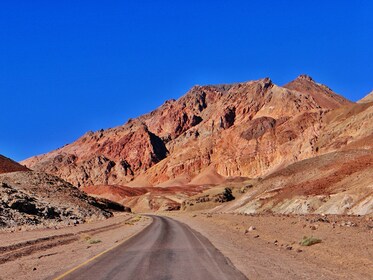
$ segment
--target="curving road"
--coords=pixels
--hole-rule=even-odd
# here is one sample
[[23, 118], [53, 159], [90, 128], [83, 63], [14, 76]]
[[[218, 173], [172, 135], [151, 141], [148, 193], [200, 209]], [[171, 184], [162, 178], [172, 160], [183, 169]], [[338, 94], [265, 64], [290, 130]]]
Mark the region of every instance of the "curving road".
[[158, 216], [152, 216], [153, 220], [152, 224], [146, 228], [140, 233], [119, 246], [75, 271], [64, 277], [63, 279], [85, 279], [89, 280], [100, 279], [150, 279], [154, 280], [163, 279], [191, 279], [196, 280], [201, 279], [205, 280], [212, 279], [248, 279], [239, 271], [213, 246], [209, 240], [186, 225], [170, 218]]

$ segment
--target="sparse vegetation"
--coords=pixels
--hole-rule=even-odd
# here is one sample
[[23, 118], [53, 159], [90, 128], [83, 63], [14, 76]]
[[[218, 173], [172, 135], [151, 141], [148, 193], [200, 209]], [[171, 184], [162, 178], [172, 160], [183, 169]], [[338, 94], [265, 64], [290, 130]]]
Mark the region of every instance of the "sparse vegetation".
[[321, 239], [313, 237], [313, 236], [310, 237], [304, 236], [302, 240], [301, 240], [299, 244], [303, 246], [309, 246], [319, 243], [323, 242], [322, 241]]
[[137, 222], [141, 220], [142, 217], [139, 215], [137, 215], [124, 223], [127, 225], [133, 225]]
[[92, 239], [92, 236], [90, 235], [84, 235], [83, 238], [88, 244], [94, 244], [101, 243], [102, 241], [98, 239]]
[[223, 202], [234, 200], [235, 198], [232, 193], [232, 189], [227, 187], [224, 190], [223, 194], [224, 200]]
[[90, 244], [95, 244], [103, 242], [102, 241], [98, 239], [91, 239], [87, 242]]

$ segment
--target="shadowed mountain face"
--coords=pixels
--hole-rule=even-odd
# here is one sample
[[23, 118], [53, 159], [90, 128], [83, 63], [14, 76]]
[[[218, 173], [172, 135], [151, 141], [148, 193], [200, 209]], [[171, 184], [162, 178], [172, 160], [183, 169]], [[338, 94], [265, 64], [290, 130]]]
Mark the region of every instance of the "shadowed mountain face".
[[22, 165], [2, 155], [0, 155], [0, 174], [4, 173], [20, 171], [29, 171], [29, 169]]
[[[124, 125], [110, 129], [87, 133], [75, 142], [49, 153], [31, 158], [22, 163], [30, 168], [56, 175], [78, 186], [103, 185], [121, 185], [148, 186], [177, 181], [176, 185], [187, 185], [193, 178], [208, 168], [225, 177], [253, 177], [264, 176], [298, 161], [353, 145], [359, 139], [348, 137], [349, 131], [343, 130], [350, 115], [363, 119], [357, 112], [371, 109], [350, 102], [327, 87], [317, 83], [311, 78], [302, 74], [295, 80], [282, 87], [273, 84], [269, 78], [237, 84], [212, 86], [195, 86], [185, 95], [177, 100], [170, 100], [151, 113], [129, 121]], [[361, 138], [370, 136], [357, 126], [354, 133]]]

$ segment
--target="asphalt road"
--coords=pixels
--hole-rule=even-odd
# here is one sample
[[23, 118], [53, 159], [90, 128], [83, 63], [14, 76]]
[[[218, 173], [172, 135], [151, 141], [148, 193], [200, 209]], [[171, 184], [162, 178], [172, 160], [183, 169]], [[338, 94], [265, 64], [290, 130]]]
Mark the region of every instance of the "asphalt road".
[[212, 279], [247, 279], [241, 272], [237, 270], [223, 254], [214, 247], [209, 240], [186, 225], [170, 218], [157, 216], [152, 216], [153, 220], [152, 224], [146, 228], [140, 233], [119, 246], [68, 275], [64, 279], [85, 279], [89, 280], [100, 279], [150, 279], [155, 280], [162, 279], [191, 279], [196, 280], [201, 279], [205, 280]]

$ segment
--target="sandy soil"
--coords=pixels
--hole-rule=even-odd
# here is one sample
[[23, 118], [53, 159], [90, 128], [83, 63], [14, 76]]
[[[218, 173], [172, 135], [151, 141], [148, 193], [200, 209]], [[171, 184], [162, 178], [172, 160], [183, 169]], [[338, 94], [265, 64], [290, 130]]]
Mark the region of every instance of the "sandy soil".
[[[205, 236], [241, 271], [250, 279], [372, 279], [373, 273], [373, 217], [304, 215], [300, 216], [282, 215], [248, 215], [216, 214], [197, 212], [171, 212], [162, 214], [184, 222]], [[139, 218], [132, 214], [120, 214], [107, 220], [65, 228], [0, 233], [0, 279], [51, 279], [118, 243], [147, 226], [151, 220], [146, 217]], [[303, 236], [315, 236], [323, 242], [307, 247], [298, 245]], [[248, 230], [253, 226], [255, 230]]]
[[125, 213], [121, 213], [110, 219], [64, 228], [13, 232], [0, 232], [0, 279], [51, 279], [78, 265], [94, 256], [126, 239], [130, 236], [140, 231], [151, 222], [151, 218]]
[[[205, 214], [200, 212], [178, 213], [166, 214], [187, 224], [204, 235], [250, 279], [373, 279], [373, 217], [329, 216], [287, 216], [259, 215]], [[321, 239], [322, 243], [306, 247], [298, 244], [304, 236], [313, 236]], [[251, 226], [256, 230], [248, 231]]]

